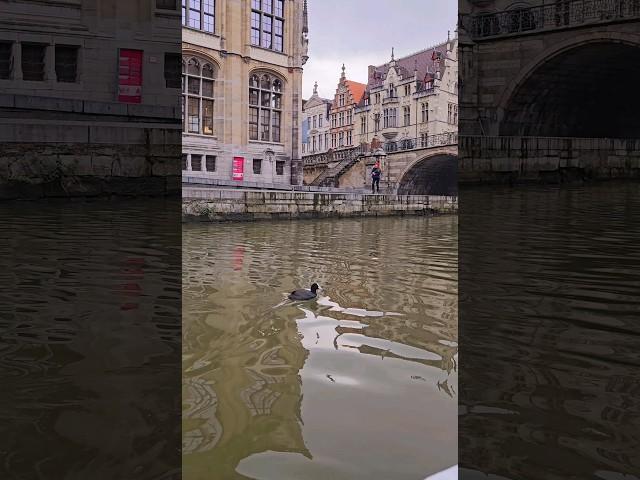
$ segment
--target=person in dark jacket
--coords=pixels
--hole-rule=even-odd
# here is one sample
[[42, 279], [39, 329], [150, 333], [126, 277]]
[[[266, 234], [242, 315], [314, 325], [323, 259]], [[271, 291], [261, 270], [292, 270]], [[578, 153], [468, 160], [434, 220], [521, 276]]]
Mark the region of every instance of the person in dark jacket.
[[371, 173], [372, 179], [372, 193], [376, 193], [376, 187], [377, 189], [377, 193], [379, 193], [379, 184], [381, 175], [381, 171], [379, 162], [376, 162], [373, 168]]

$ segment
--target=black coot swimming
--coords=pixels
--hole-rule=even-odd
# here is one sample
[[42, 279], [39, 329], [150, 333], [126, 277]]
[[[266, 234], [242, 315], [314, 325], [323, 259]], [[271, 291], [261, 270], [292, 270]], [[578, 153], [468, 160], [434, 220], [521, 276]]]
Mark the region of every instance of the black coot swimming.
[[291, 300], [309, 300], [313, 299], [317, 297], [317, 291], [319, 287], [317, 283], [313, 283], [310, 290], [304, 289], [298, 289], [292, 292], [288, 297]]

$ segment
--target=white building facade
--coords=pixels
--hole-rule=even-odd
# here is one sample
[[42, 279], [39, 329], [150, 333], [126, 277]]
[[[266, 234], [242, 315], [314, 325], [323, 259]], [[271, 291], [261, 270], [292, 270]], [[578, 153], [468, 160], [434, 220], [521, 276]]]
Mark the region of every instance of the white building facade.
[[331, 100], [319, 97], [317, 90], [318, 86], [316, 81], [313, 94], [306, 102], [303, 108], [303, 130], [305, 133], [305, 138], [302, 147], [303, 157], [314, 154], [323, 153], [330, 149], [330, 113], [332, 102]]
[[458, 116], [458, 89], [457, 38], [453, 38], [444, 43], [396, 60], [392, 54], [391, 61], [380, 66], [370, 66], [367, 88], [355, 111], [355, 128], [357, 144], [370, 144], [375, 141], [384, 146], [386, 151], [391, 152], [401, 149], [425, 147], [429, 146], [429, 138], [435, 135], [457, 132]]

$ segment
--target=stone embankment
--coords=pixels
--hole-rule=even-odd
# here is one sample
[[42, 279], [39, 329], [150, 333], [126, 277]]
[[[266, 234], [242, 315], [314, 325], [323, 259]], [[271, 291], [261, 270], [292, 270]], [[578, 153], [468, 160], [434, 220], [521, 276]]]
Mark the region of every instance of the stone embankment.
[[179, 194], [181, 175], [180, 157], [181, 153], [181, 134], [178, 108], [160, 107], [14, 95], [0, 94], [0, 200], [11, 199], [124, 195], [131, 196], [149, 195], [158, 196]]
[[183, 190], [183, 220], [210, 222], [268, 220], [286, 219], [286, 220], [315, 218], [407, 215], [433, 215], [457, 213], [457, 197], [384, 195], [376, 195], [356, 193], [283, 192], [275, 191], [265, 191], [261, 192], [225, 189], [188, 188]]
[[628, 139], [541, 137], [481, 137], [459, 137], [458, 181], [462, 184], [523, 183], [562, 183], [576, 181], [640, 178], [640, 139]]

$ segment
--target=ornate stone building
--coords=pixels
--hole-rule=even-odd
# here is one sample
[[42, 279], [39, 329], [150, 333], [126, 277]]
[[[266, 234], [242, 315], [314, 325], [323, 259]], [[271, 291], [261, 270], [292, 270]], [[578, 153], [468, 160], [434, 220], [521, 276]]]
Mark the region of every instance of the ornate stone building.
[[428, 136], [457, 131], [458, 115], [458, 90], [457, 37], [445, 42], [396, 60], [392, 51], [391, 60], [383, 65], [369, 67], [367, 87], [354, 112], [356, 144], [370, 144], [374, 140], [384, 145], [386, 151], [391, 152], [396, 150], [428, 146]]
[[330, 113], [332, 102], [331, 100], [322, 98], [317, 93], [317, 81], [314, 86], [313, 94], [305, 103], [303, 107], [303, 129], [305, 136], [302, 148], [303, 156], [325, 152], [330, 148], [329, 144], [330, 126]]
[[301, 180], [301, 105], [302, 67], [307, 60], [308, 30], [306, 1], [298, 0], [194, 0], [182, 1], [183, 43], [182, 71], [183, 145], [183, 182], [214, 181], [242, 186], [250, 181], [265, 186], [272, 184], [299, 184]]
[[159, 193], [166, 190], [168, 177], [172, 177], [173, 190], [179, 188], [179, 149], [180, 27], [176, 1], [158, 0], [143, 2], [126, 2], [115, 0], [44, 0], [40, 1], [14, 0], [0, 4], [0, 184], [20, 184], [19, 190], [11, 194], [19, 197], [28, 192], [32, 196], [116, 193], [123, 183], [133, 190]]
[[330, 144], [330, 148], [336, 150], [353, 147], [355, 145], [354, 140], [354, 109], [362, 97], [366, 85], [361, 83], [346, 79], [345, 70], [345, 66], [343, 65], [341, 74], [331, 108]]

